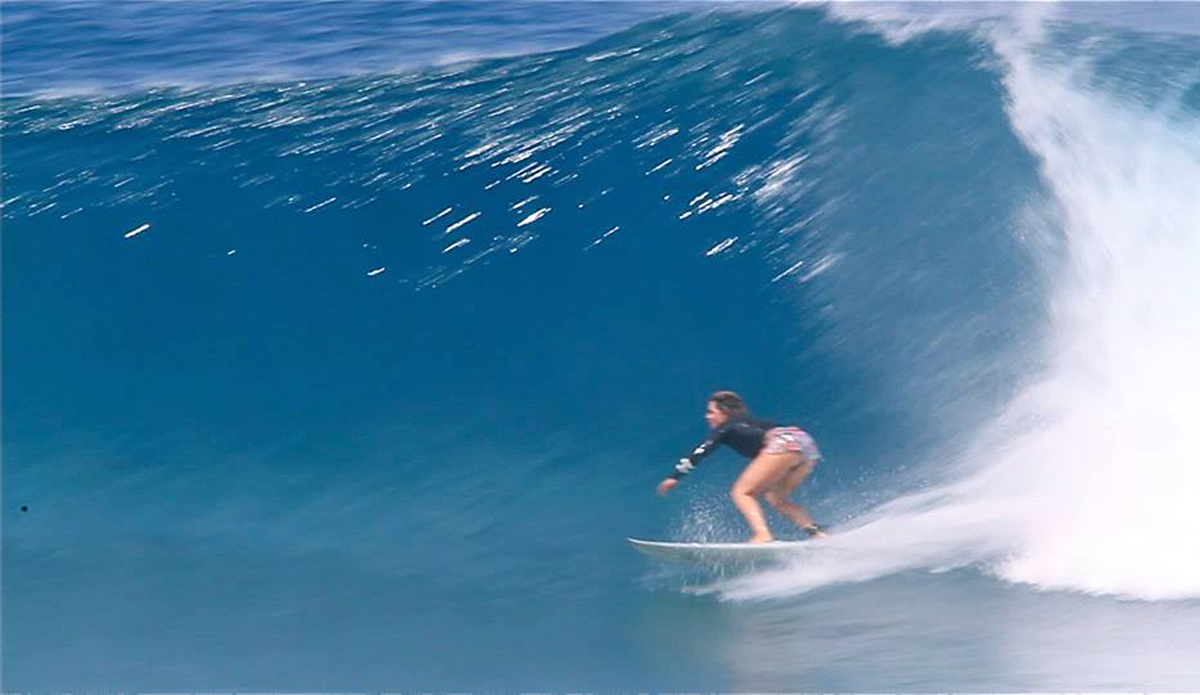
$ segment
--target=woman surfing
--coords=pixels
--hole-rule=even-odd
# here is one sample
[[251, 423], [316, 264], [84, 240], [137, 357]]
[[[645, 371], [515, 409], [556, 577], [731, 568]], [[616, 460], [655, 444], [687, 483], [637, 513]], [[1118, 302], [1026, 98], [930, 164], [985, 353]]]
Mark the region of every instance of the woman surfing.
[[709, 397], [705, 418], [712, 432], [690, 455], [680, 459], [673, 474], [658, 485], [657, 492], [663, 496], [676, 486], [681, 478], [694, 470], [699, 461], [723, 444], [751, 460], [732, 487], [731, 498], [753, 531], [749, 543], [766, 543], [774, 540], [757, 497], [762, 495], [771, 506], [813, 537], [824, 537], [825, 533], [802, 508], [789, 499], [791, 492], [806, 479], [822, 456], [811, 436], [795, 426], [784, 426], [752, 416], [740, 396], [732, 391], [719, 391]]

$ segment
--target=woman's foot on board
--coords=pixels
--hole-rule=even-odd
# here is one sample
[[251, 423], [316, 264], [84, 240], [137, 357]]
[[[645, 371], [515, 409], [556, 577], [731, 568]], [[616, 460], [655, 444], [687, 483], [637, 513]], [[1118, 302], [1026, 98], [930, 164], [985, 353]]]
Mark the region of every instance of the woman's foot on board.
[[774, 537], [768, 533], [763, 534], [755, 534], [746, 542], [753, 544], [769, 543], [775, 541]]
[[803, 527], [803, 530], [807, 532], [809, 539], [813, 539], [826, 538], [828, 534], [825, 532], [824, 528], [814, 523], [810, 525]]

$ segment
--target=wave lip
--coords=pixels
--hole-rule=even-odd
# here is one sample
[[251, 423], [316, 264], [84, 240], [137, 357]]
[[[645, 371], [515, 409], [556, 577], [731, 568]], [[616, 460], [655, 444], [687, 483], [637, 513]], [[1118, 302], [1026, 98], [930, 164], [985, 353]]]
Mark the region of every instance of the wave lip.
[[6, 2], [3, 20], [5, 70], [2, 85], [5, 95], [68, 95], [122, 92], [164, 86], [195, 88], [250, 82], [266, 82], [384, 74], [458, 62], [523, 55], [572, 47], [607, 35], [654, 16], [680, 10], [684, 3], [665, 1], [547, 3], [527, 0], [501, 2], [434, 3], [409, 0], [363, 0], [345, 3], [318, 3], [284, 0], [264, 4], [186, 0], [168, 3], [31, 0]]

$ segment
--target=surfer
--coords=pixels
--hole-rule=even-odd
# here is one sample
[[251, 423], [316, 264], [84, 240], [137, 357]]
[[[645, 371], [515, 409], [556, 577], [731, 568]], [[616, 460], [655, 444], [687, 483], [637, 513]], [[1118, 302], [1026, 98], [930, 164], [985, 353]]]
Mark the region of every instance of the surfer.
[[789, 499], [791, 492], [806, 479], [822, 456], [811, 436], [795, 426], [784, 426], [752, 416], [741, 397], [731, 391], [719, 391], [709, 397], [705, 418], [712, 432], [691, 454], [681, 459], [675, 467], [675, 472], [658, 485], [657, 492], [663, 496], [677, 485], [682, 477], [693, 471], [700, 460], [724, 444], [751, 460], [732, 487], [731, 498], [752, 529], [751, 543], [766, 543], [774, 540], [757, 497], [762, 495], [771, 506], [813, 537], [824, 537], [825, 533], [802, 508]]

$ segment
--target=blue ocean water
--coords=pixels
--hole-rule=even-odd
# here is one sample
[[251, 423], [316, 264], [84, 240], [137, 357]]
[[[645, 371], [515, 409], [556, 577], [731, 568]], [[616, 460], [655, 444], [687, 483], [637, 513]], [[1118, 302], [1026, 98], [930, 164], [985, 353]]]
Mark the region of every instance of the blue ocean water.
[[[491, 2], [61, 3], [5, 2], [3, 18], [3, 682], [8, 690], [902, 690], [1193, 689], [1200, 681], [1200, 557], [1191, 538], [1200, 492], [1188, 414], [1198, 412], [1200, 209], [1200, 23], [1192, 6], [957, 6]], [[838, 533], [790, 566], [748, 571], [680, 571], [635, 555], [625, 536], [733, 540], [746, 534], [725, 495], [741, 461], [723, 451], [664, 500], [653, 487], [701, 437], [705, 395], [730, 387], [758, 412], [810, 430], [828, 458], [797, 498]]]

